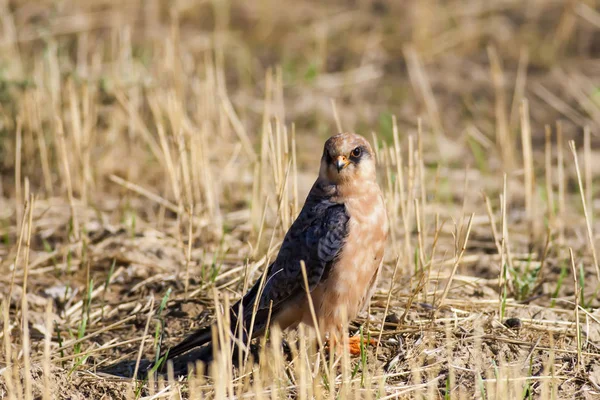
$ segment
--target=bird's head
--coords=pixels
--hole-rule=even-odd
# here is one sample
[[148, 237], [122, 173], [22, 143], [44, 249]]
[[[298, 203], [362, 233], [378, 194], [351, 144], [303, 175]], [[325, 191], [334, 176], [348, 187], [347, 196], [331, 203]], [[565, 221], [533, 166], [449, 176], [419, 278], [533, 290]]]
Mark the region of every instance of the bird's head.
[[367, 140], [362, 136], [352, 133], [341, 133], [331, 137], [326, 141], [321, 161], [319, 177], [335, 185], [341, 185], [363, 182], [375, 182], [375, 160], [372, 148]]

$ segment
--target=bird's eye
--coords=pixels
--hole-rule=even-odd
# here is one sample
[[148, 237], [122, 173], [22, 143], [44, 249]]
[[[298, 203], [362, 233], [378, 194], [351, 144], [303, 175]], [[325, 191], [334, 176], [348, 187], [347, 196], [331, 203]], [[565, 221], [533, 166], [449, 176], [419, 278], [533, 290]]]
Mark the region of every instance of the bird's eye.
[[355, 158], [357, 158], [361, 156], [362, 150], [360, 147], [356, 147], [358, 148], [353, 149], [351, 153], [351, 156]]

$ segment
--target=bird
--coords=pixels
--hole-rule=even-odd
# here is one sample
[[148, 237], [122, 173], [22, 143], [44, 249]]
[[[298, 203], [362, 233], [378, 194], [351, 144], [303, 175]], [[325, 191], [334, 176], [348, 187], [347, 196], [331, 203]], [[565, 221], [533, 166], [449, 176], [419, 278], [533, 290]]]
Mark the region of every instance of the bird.
[[[389, 226], [383, 194], [377, 182], [375, 155], [369, 141], [356, 133], [339, 133], [329, 138], [324, 145], [318, 176], [310, 191], [300, 212], [286, 234], [276, 257], [265, 273], [229, 311], [230, 325], [233, 337], [241, 337], [244, 344], [248, 345], [252, 339], [263, 335], [269, 326], [278, 325], [281, 330], [296, 328], [301, 323], [317, 329], [323, 339], [333, 343], [339, 340], [344, 322], [353, 320], [365, 308], [374, 291], [380, 274]], [[170, 349], [162, 357], [165, 362], [198, 347], [202, 349], [197, 359], [208, 363], [213, 356], [212, 329], [208, 326], [198, 330]], [[349, 338], [350, 354], [360, 354], [360, 337]], [[301, 266], [305, 268], [307, 288]]]

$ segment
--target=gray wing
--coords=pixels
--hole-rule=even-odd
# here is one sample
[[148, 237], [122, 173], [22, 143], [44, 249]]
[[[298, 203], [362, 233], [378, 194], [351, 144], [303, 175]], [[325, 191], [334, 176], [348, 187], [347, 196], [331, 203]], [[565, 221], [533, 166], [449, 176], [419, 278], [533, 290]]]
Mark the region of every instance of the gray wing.
[[[266, 319], [270, 308], [273, 316], [290, 300], [305, 293], [304, 281], [301, 270], [301, 261], [305, 262], [309, 290], [313, 290], [317, 284], [326, 278], [335, 258], [339, 255], [348, 232], [348, 224], [349, 218], [344, 205], [332, 202], [327, 199], [317, 199], [309, 197], [300, 214], [287, 233], [285, 237], [276, 260], [269, 266], [263, 290], [258, 305], [257, 313], [255, 320], [257, 325], [263, 320], [266, 325]], [[244, 327], [248, 330], [253, 308], [258, 295], [260, 283], [260, 278], [241, 301], [244, 309]], [[232, 313], [236, 314], [239, 307], [239, 303], [232, 307]], [[255, 326], [254, 332], [260, 332], [263, 326]]]
[[[247, 340], [255, 302], [258, 301], [257, 315], [255, 317], [254, 336], [258, 335], [265, 329], [269, 312], [274, 316], [291, 300], [306, 293], [301, 268], [301, 261], [305, 261], [309, 290], [313, 290], [316, 285], [327, 277], [329, 271], [342, 248], [348, 232], [349, 217], [344, 206], [310, 194], [300, 214], [289, 230], [285, 237], [276, 260], [269, 266], [263, 290], [259, 300], [260, 278], [243, 298], [230, 308], [231, 329], [235, 332], [238, 327], [238, 319], [239, 305], [243, 305], [243, 319], [242, 324], [244, 339]], [[167, 352], [169, 359], [176, 357], [196, 347], [202, 346], [210, 342], [212, 337], [210, 325], [197, 330]], [[208, 362], [211, 358], [212, 348], [209, 344], [202, 354], [201, 359]]]

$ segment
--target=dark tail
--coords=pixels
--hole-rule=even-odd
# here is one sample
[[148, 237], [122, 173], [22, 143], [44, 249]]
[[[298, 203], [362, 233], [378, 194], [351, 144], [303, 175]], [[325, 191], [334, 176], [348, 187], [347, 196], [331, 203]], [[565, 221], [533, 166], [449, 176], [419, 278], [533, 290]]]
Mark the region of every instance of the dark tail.
[[[194, 353], [194, 360], [206, 363], [211, 363], [213, 356], [212, 335], [212, 325], [201, 328], [184, 339], [179, 343], [160, 355], [159, 360], [162, 360], [162, 367], [166, 367], [166, 362], [182, 355], [194, 349], [204, 346], [198, 353]], [[235, 332], [235, 328], [237, 325], [237, 317], [232, 308], [230, 311], [231, 325], [232, 332]]]
[[[213, 357], [212, 334], [212, 326], [208, 326], [200, 329], [190, 335], [181, 342], [160, 355], [159, 360], [162, 360], [161, 364], [161, 368], [165, 367], [168, 360], [171, 360], [184, 354], [193, 349], [202, 347], [198, 353], [194, 353], [194, 361], [201, 361], [208, 364], [212, 361]], [[240, 306], [240, 302], [244, 301], [244, 307], [252, 307], [251, 302], [255, 295], [257, 290], [257, 284], [252, 288], [243, 298], [230, 308], [230, 326], [232, 333], [236, 336], [237, 329], [241, 328], [243, 333], [242, 341], [246, 344], [250, 342], [247, 333], [246, 321], [244, 321], [243, 327], [238, 327], [238, 321], [237, 312]], [[234, 348], [235, 352], [239, 351], [237, 344]], [[253, 336], [261, 332], [258, 329]]]
[[175, 346], [170, 348], [165, 354], [161, 355], [161, 359], [166, 353], [167, 357], [165, 360], [172, 359], [181, 355], [193, 349], [204, 345], [212, 341], [212, 334], [211, 325], [200, 329], [190, 335], [181, 342]]
[[[200, 353], [196, 355], [195, 361], [201, 361], [207, 364], [212, 361], [213, 351], [211, 342], [212, 340], [212, 327], [208, 326], [200, 329], [190, 335], [181, 342], [175, 346], [170, 348], [159, 356], [157, 363], [154, 363], [149, 366], [149, 370], [157, 368], [159, 372], [163, 372], [166, 370], [167, 362], [195, 348], [205, 346]], [[210, 345], [204, 346], [208, 343]]]

